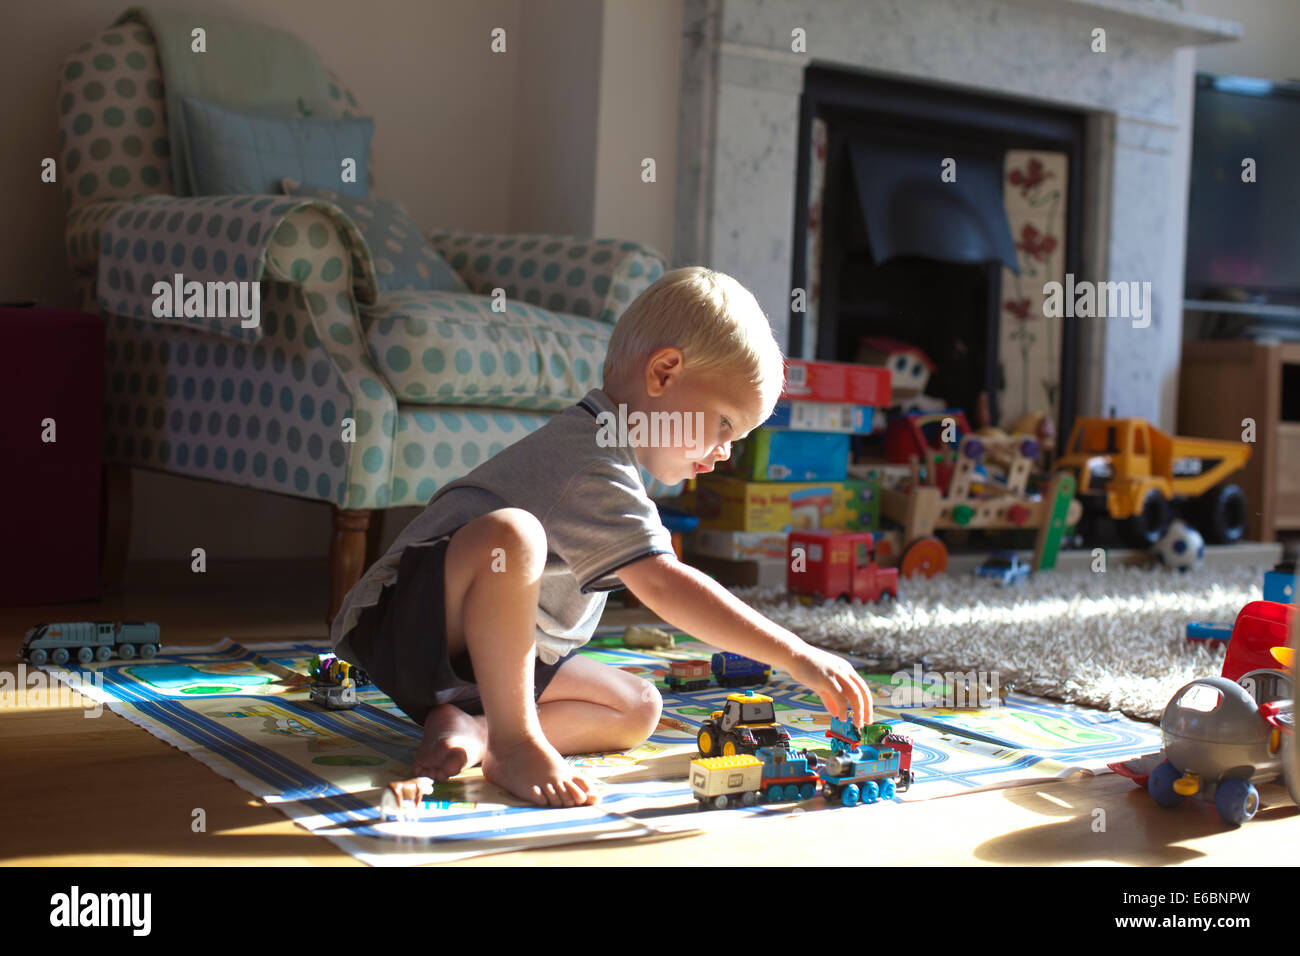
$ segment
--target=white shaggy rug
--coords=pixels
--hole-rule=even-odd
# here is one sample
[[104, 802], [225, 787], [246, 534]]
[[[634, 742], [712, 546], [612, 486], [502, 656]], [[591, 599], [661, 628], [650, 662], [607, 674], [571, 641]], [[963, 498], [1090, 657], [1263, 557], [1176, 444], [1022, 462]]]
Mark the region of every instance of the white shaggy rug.
[[773, 620], [813, 644], [879, 660], [889, 672], [920, 659], [932, 670], [997, 671], [1001, 682], [1014, 681], [1016, 691], [1125, 713], [1134, 718], [1157, 721], [1174, 692], [1192, 679], [1220, 673], [1225, 648], [1211, 652], [1203, 642], [1188, 642], [1183, 634], [1188, 620], [1232, 622], [1244, 604], [1261, 598], [1264, 567], [1204, 568], [1183, 574], [1157, 569], [1117, 566], [1103, 573], [1081, 570], [1035, 574], [1019, 587], [1005, 588], [965, 573], [901, 580], [899, 600], [883, 605], [804, 605], [780, 590], [760, 587], [733, 588], [733, 593]]

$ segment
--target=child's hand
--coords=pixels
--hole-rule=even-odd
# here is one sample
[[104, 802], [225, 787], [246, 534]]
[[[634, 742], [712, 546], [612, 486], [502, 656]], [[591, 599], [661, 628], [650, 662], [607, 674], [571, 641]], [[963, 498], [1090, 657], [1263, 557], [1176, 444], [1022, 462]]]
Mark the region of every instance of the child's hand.
[[834, 717], [843, 720], [847, 717], [846, 708], [852, 709], [856, 726], [861, 727], [873, 722], [873, 711], [870, 691], [865, 682], [849, 662], [838, 656], [809, 645], [805, 645], [794, 653], [786, 668], [794, 679], [813, 690]]

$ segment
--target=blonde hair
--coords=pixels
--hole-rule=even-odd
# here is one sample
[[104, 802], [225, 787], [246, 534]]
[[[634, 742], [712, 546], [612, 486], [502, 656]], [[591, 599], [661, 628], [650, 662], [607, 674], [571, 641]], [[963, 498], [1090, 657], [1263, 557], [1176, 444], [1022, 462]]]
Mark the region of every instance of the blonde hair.
[[646, 362], [659, 348], [676, 347], [682, 351], [686, 370], [692, 373], [725, 371], [738, 380], [762, 390], [765, 410], [771, 411], [784, 385], [784, 358], [767, 319], [751, 292], [729, 275], [692, 265], [667, 272], [637, 297], [618, 320], [610, 339], [603, 369], [604, 383], [628, 384], [643, 375]]

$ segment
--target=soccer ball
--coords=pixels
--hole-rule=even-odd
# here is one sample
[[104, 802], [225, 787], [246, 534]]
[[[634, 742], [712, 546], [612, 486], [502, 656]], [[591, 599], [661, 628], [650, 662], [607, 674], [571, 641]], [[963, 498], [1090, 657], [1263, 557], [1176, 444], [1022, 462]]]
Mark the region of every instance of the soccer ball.
[[1201, 534], [1188, 526], [1181, 520], [1175, 520], [1170, 525], [1167, 531], [1152, 548], [1152, 552], [1162, 566], [1184, 572], [1199, 567], [1204, 558], [1205, 544]]

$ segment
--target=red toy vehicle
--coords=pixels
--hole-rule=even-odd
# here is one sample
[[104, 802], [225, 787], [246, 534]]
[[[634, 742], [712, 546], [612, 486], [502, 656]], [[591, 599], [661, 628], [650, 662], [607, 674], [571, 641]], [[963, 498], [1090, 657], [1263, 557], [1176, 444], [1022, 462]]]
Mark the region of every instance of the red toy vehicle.
[[868, 532], [842, 532], [826, 529], [815, 529], [789, 532], [788, 545], [791, 558], [787, 574], [787, 590], [794, 594], [803, 594], [828, 599], [856, 599], [875, 602], [886, 596], [898, 598], [898, 568], [880, 569], [873, 559], [874, 536]]
[[1234, 624], [1221, 676], [1244, 685], [1260, 705], [1292, 697], [1291, 681], [1273, 648], [1287, 648], [1295, 605], [1260, 600], [1247, 603], [1239, 613]]

